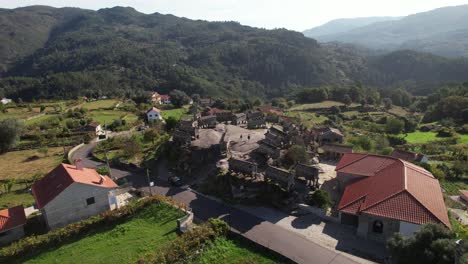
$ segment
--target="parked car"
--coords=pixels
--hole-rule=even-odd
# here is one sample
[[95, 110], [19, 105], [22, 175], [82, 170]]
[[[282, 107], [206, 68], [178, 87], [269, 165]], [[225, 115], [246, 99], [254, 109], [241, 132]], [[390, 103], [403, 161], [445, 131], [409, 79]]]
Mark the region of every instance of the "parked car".
[[171, 185], [179, 187], [183, 185], [183, 181], [178, 177], [176, 176], [171, 177], [169, 179], [169, 183], [170, 181]]

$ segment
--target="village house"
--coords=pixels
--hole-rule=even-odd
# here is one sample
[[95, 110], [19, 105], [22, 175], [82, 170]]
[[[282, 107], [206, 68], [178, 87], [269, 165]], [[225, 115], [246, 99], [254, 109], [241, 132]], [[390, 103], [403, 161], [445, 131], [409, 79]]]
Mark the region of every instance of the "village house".
[[49, 229], [59, 228], [71, 223], [85, 219], [111, 209], [111, 206], [116, 204], [116, 199], [113, 190], [118, 187], [109, 177], [100, 175], [93, 169], [84, 168], [80, 159], [75, 161], [76, 165], [60, 164], [43, 178], [35, 182], [32, 187], [32, 193], [34, 197], [36, 206], [41, 212], [46, 222]]
[[24, 232], [24, 226], [26, 223], [26, 219], [25, 212], [23, 206], [16, 206], [8, 209], [0, 210], [0, 245], [5, 245], [17, 240], [23, 237], [25, 233]]
[[97, 136], [103, 133], [102, 127], [100, 123], [95, 121], [94, 121], [92, 122], [91, 122], [84, 127], [83, 130], [86, 131], [94, 132]]
[[422, 225], [428, 223], [439, 223], [450, 228], [447, 212], [439, 183], [431, 173], [420, 167], [406, 161], [392, 157], [366, 154], [345, 154], [336, 167], [338, 181], [344, 191], [338, 206], [341, 223], [354, 226], [358, 235], [370, 239], [383, 242], [396, 232], [406, 235], [410, 235], [419, 230]]
[[318, 187], [319, 183], [318, 184], [320, 168], [316, 165], [309, 165], [298, 163], [295, 167], [295, 174], [297, 178], [300, 177], [304, 177], [309, 185], [310, 186], [314, 187]]
[[324, 159], [333, 160], [339, 160], [344, 154], [353, 153], [353, 146], [342, 145], [334, 144], [324, 144], [321, 148], [323, 151], [322, 155]]
[[230, 117], [232, 117], [231, 124], [234, 125], [239, 125], [237, 126], [243, 125], [247, 123], [246, 114], [244, 113], [236, 113], [238, 114], [234, 114]]
[[4, 98], [3, 97], [0, 101], [3, 105], [4, 105], [8, 104], [12, 102], [12, 99]]
[[335, 128], [325, 127], [327, 128], [322, 128], [314, 129], [313, 128], [312, 133], [314, 136], [314, 140], [318, 142], [321, 145], [327, 143], [342, 143], [343, 141], [344, 136], [341, 132], [341, 131]]
[[161, 113], [162, 115], [162, 110], [159, 109], [155, 107], [151, 107], [146, 113], [147, 118], [148, 122], [159, 120], [161, 120], [163, 119]]
[[248, 111], [247, 114], [247, 128], [252, 129], [260, 128], [264, 128], [266, 125], [266, 121], [264, 116], [262, 112], [258, 111]]
[[171, 104], [171, 97], [169, 95], [165, 94], [161, 95], [160, 96], [160, 104]]
[[284, 169], [279, 168], [271, 166], [268, 166], [268, 167], [265, 172], [265, 178], [272, 181], [273, 182], [278, 184], [287, 190], [287, 191], [291, 191], [294, 187], [295, 186], [295, 182], [294, 175], [290, 172]]
[[216, 116], [212, 115], [208, 116], [203, 116], [198, 119], [198, 126], [202, 128], [213, 128], [215, 127], [217, 123], [217, 119]]
[[229, 170], [231, 170], [235, 172], [242, 173], [250, 175], [255, 175], [257, 172], [257, 165], [256, 163], [243, 160], [236, 159], [234, 158], [230, 158], [228, 162], [229, 166]]
[[210, 107], [214, 104], [214, 100], [211, 99], [213, 98], [201, 98], [199, 102], [199, 105], [203, 107]]
[[258, 142], [259, 146], [256, 150], [257, 152], [272, 158], [275, 159], [279, 157], [280, 157], [281, 149], [272, 144], [266, 139], [262, 140], [261, 140]]
[[422, 154], [412, 152], [398, 149], [394, 149], [394, 150], [391, 155], [393, 157], [405, 160], [411, 162], [416, 162], [427, 163], [428, 161], [428, 157]]

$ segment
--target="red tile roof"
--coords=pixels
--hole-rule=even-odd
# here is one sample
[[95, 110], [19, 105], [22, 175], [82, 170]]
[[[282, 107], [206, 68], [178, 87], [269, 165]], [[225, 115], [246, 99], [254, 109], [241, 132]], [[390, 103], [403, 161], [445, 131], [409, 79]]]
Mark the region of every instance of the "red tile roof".
[[392, 152], [391, 156], [397, 158], [412, 162], [414, 161], [418, 162], [421, 161], [424, 156], [424, 155], [417, 153], [396, 149]]
[[160, 112], [159, 113], [163, 111], [155, 107], [153, 107], [151, 108], [146, 112], [148, 113], [153, 110], [156, 112]]
[[0, 232], [3, 232], [22, 225], [26, 224], [26, 219], [25, 212], [23, 206], [16, 206], [16, 207], [0, 210]]
[[161, 97], [160, 98], [163, 100], [170, 100], [171, 96], [170, 98], [170, 95], [163, 94], [159, 96]]
[[93, 169], [84, 168], [80, 170], [75, 167], [77, 166], [66, 164], [60, 164], [47, 175], [43, 178], [35, 182], [32, 187], [32, 193], [35, 199], [38, 209], [42, 208], [56, 197], [73, 183], [80, 183], [103, 188], [114, 188], [118, 187], [109, 177], [100, 175]]
[[361, 154], [345, 154], [337, 167], [337, 171], [356, 175], [369, 176], [351, 183], [346, 187], [339, 204], [338, 209], [341, 211], [353, 214], [359, 214], [363, 213], [378, 216], [384, 217], [417, 224], [424, 224], [430, 222], [439, 222], [450, 228], [450, 225], [440, 186], [438, 180], [434, 178], [432, 174], [420, 167], [405, 161], [391, 157]]

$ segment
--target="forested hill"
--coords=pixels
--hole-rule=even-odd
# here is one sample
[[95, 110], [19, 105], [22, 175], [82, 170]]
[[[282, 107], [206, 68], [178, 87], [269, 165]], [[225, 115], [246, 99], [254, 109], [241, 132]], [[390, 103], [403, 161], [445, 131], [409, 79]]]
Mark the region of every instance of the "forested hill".
[[142, 90], [157, 90], [167, 91], [176, 88], [187, 92], [213, 96], [258, 97], [285, 96], [299, 87], [326, 85], [351, 85], [357, 82], [371, 85], [384, 86], [408, 80], [437, 82], [446, 81], [466, 81], [468, 69], [468, 62], [464, 60], [449, 60], [426, 54], [402, 52], [371, 58], [366, 52], [349, 47], [330, 44], [320, 45], [313, 39], [304, 37], [301, 33], [282, 29], [267, 30], [243, 26], [235, 22], [211, 22], [190, 20], [169, 15], [154, 14], [146, 15], [129, 8], [118, 7], [96, 11], [68, 8], [57, 9], [49, 7], [35, 6], [11, 10], [0, 9], [0, 62], [3, 68], [0, 81], [0, 96], [26, 99], [60, 97], [64, 98], [82, 95], [130, 95]]

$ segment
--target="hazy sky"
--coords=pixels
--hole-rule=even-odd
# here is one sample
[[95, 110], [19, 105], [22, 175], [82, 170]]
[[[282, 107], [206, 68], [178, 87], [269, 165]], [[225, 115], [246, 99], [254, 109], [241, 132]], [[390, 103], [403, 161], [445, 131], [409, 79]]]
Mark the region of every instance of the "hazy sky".
[[246, 25], [268, 28], [286, 28], [299, 31], [323, 24], [332, 19], [371, 16], [402, 16], [425, 11], [445, 6], [468, 4], [468, 0], [334, 0], [73, 0], [0, 0], [0, 8], [12, 8], [31, 5], [47, 5], [58, 7], [71, 6], [97, 10], [104, 7], [123, 6], [130, 6], [143, 13], [152, 13], [156, 12], [197, 19], [216, 21], [234, 20]]

